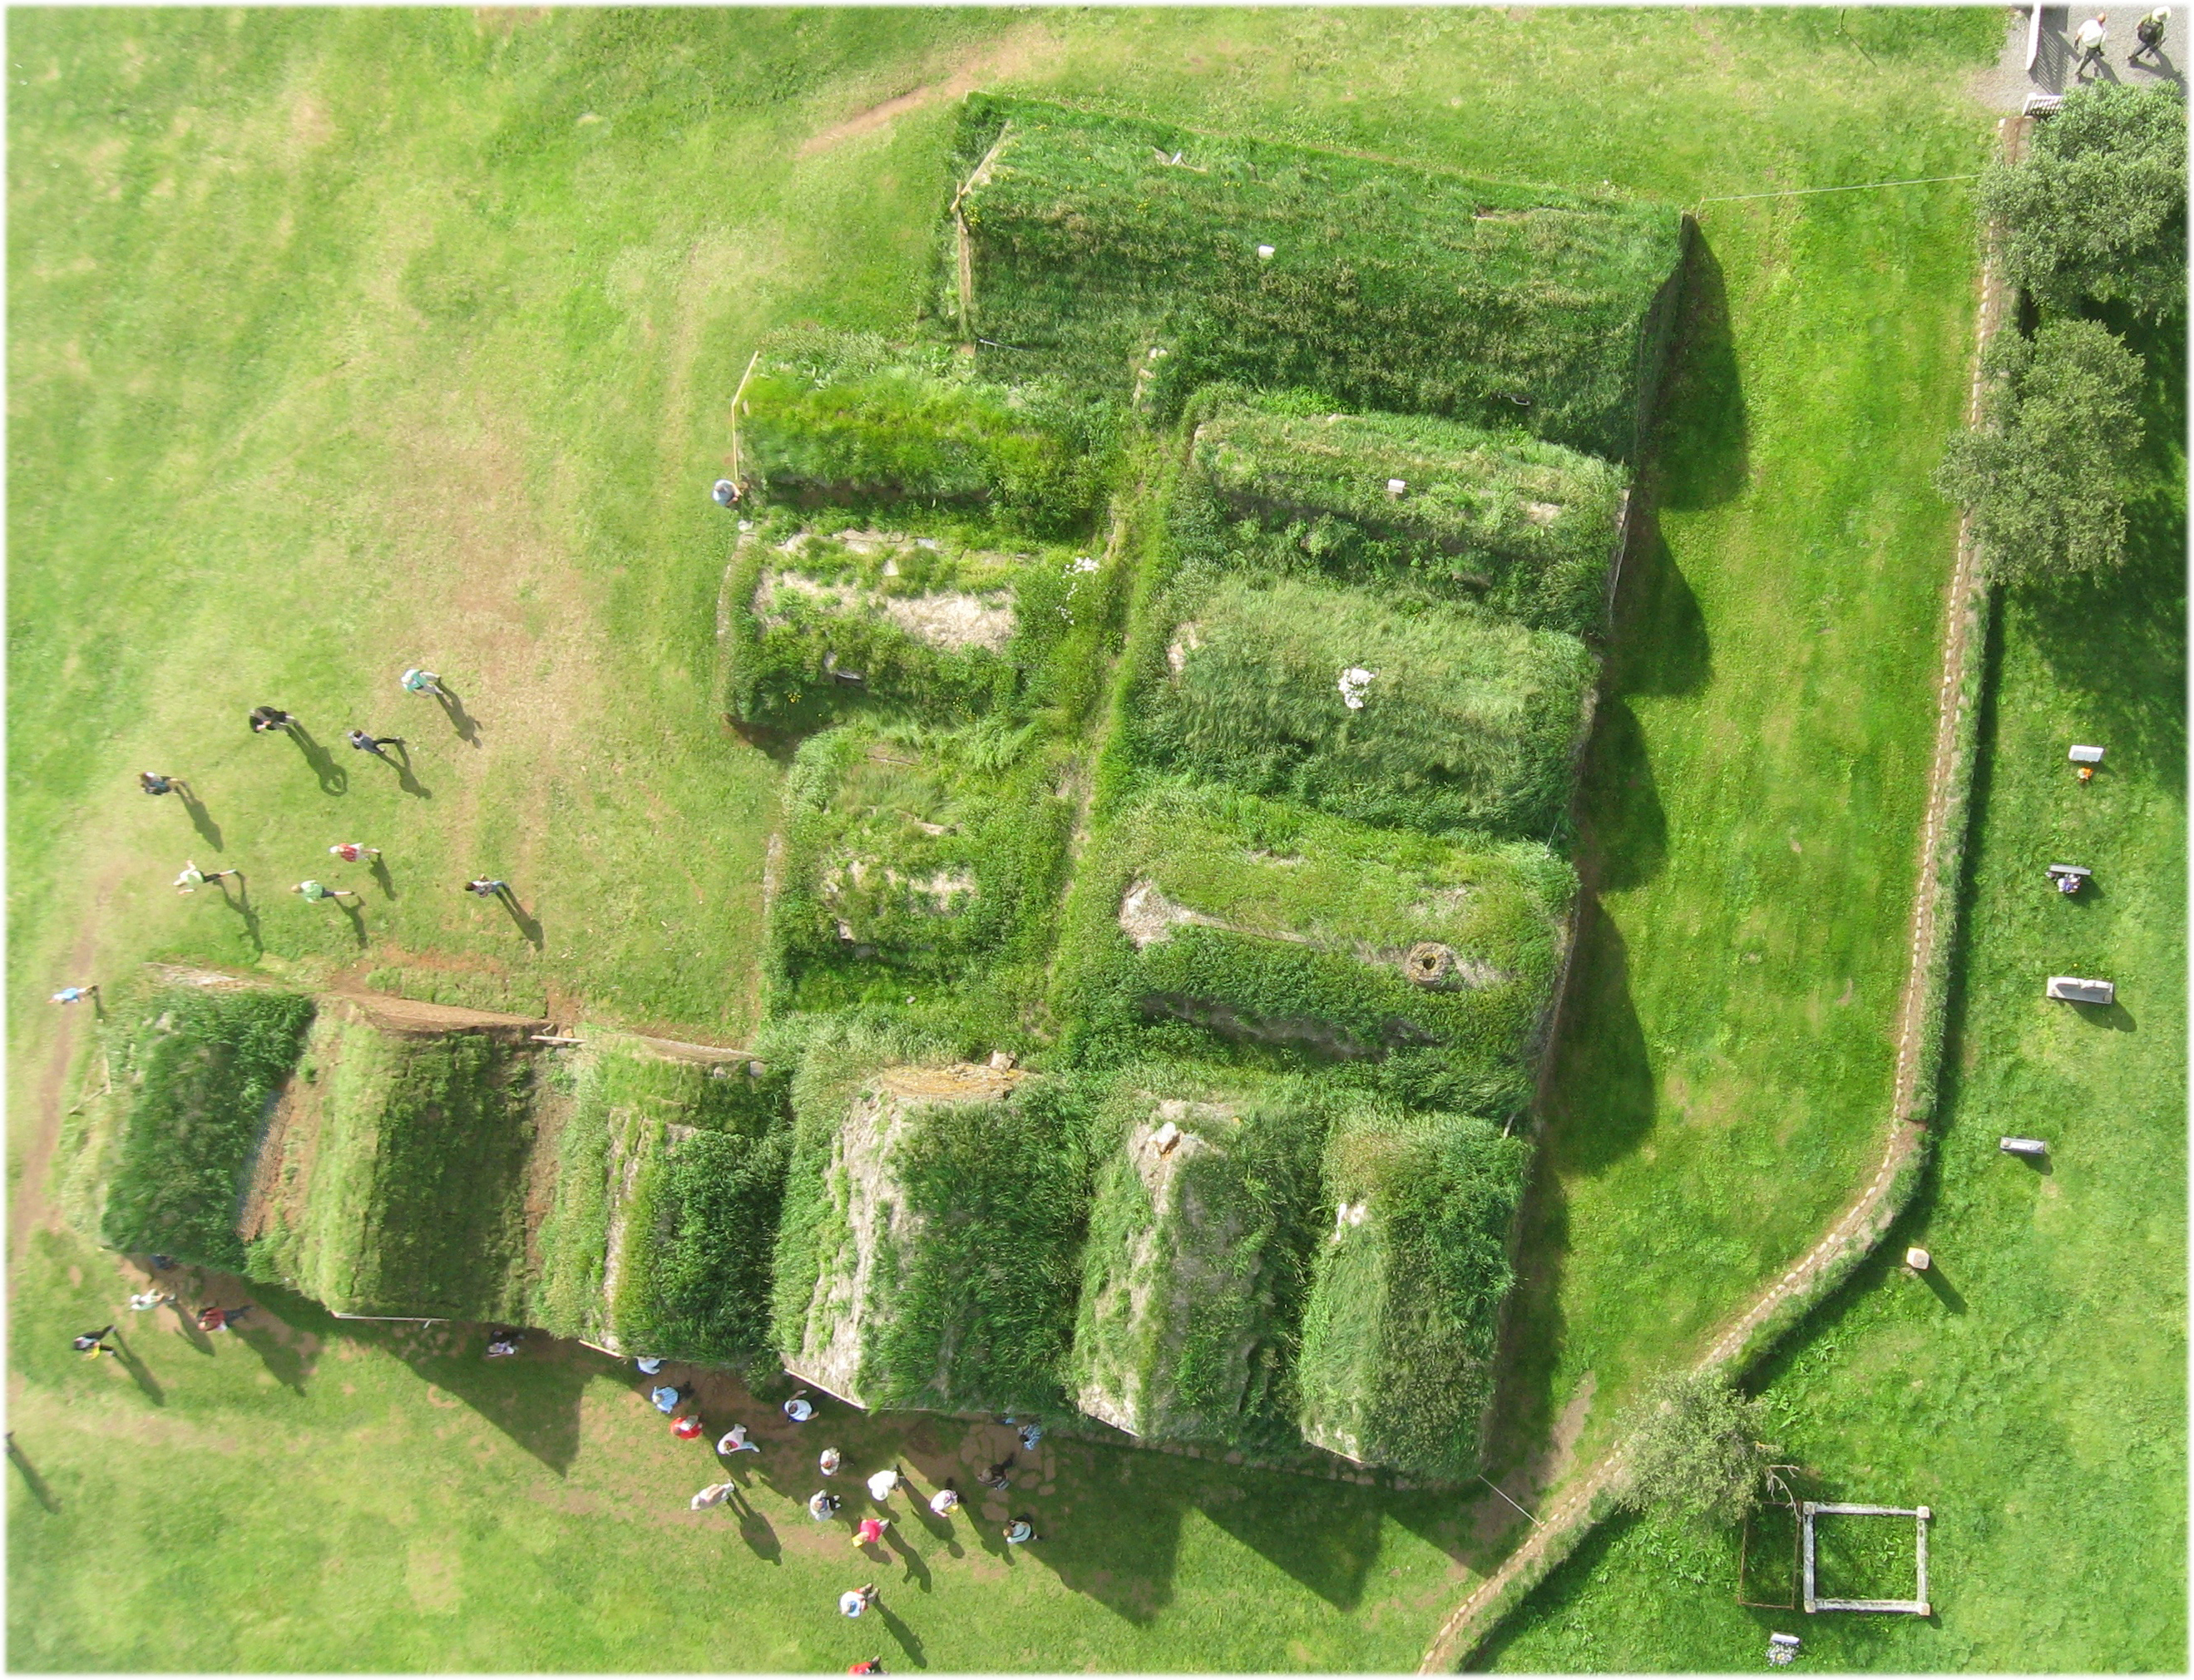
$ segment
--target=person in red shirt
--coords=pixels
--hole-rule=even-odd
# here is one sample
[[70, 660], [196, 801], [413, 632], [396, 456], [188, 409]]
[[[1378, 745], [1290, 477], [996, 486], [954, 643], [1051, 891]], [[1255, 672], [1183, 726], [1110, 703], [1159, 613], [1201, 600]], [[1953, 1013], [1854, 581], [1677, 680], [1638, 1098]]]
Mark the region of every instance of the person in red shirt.
[[690, 1440], [699, 1437], [704, 1432], [704, 1425], [698, 1416], [687, 1415], [676, 1418], [672, 1425], [672, 1432], [677, 1439]]
[[851, 1543], [858, 1546], [880, 1543], [889, 1523], [887, 1519], [872, 1517], [864, 1518], [858, 1526]]

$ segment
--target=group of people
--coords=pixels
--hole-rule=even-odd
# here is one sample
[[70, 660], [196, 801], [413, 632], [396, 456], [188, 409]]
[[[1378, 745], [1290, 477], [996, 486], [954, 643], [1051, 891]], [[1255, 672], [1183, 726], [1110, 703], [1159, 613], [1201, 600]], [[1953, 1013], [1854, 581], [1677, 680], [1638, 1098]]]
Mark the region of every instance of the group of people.
[[[263, 703], [250, 709], [248, 722], [254, 733], [303, 732], [296, 715], [284, 708]], [[180, 894], [190, 894], [210, 882], [244, 874], [238, 868], [205, 871], [188, 859], [173, 883]], [[355, 888], [307, 879], [290, 888], [308, 903], [360, 897]], [[404, 737], [381, 737], [353, 726], [344, 732], [350, 747], [393, 763], [385, 748], [405, 746]], [[438, 674], [418, 667], [405, 669], [399, 680], [403, 691], [449, 698]], [[179, 792], [188, 800], [191, 785], [181, 777], [146, 771], [139, 777], [140, 788], [148, 795], [159, 796]], [[359, 841], [330, 844], [328, 852], [342, 863], [379, 864], [381, 849]], [[480, 875], [464, 882], [462, 890], [480, 897], [499, 897], [510, 892], [507, 880]], [[78, 1002], [98, 990], [95, 985], [67, 988], [55, 996], [55, 1002]]]
[[[2074, 37], [2078, 55], [2075, 73], [2078, 78], [2103, 66], [2107, 37], [2108, 14], [2098, 13], [2082, 23]], [[2128, 66], [2145, 54], [2159, 58], [2168, 21], [2168, 8], [2159, 7], [2143, 15], [2134, 26], [2138, 46], [2128, 57]]]
[[[673, 1436], [682, 1440], [698, 1439], [706, 1431], [697, 1412], [687, 1409], [692, 1388], [659, 1380], [647, 1392], [658, 1411], [672, 1418]], [[897, 1465], [876, 1470], [865, 1477], [866, 1492], [873, 1504], [882, 1507], [908, 1481]], [[849, 1540], [857, 1549], [882, 1544], [893, 1522], [889, 1517], [871, 1512], [857, 1521]], [[744, 1423], [735, 1424], [715, 1442], [715, 1452], [726, 1459], [741, 1452], [761, 1452]], [[877, 1599], [877, 1586], [870, 1582], [841, 1593], [838, 1608], [847, 1617], [859, 1617]], [[927, 1499], [932, 1514], [947, 1519], [962, 1506], [962, 1496], [949, 1477]], [[826, 1522], [843, 1507], [841, 1497], [825, 1486], [810, 1495], [806, 1506], [811, 1519]], [[1009, 1491], [1014, 1456], [989, 1465], [975, 1479], [979, 1486], [996, 1492]], [[710, 1483], [692, 1496], [689, 1507], [698, 1511], [724, 1504], [737, 1485], [727, 1480]], [[1002, 1525], [1002, 1538], [1008, 1545], [1024, 1545], [1039, 1539], [1031, 1517], [1019, 1514]], [[810, 1422], [817, 1415], [813, 1401], [804, 1390], [783, 1402], [784, 1414], [795, 1425]], [[1044, 1434], [1041, 1423], [1006, 1416], [1001, 1421], [1015, 1427], [1023, 1450], [1033, 1452]], [[823, 1478], [836, 1478], [846, 1467], [845, 1454], [835, 1446], [824, 1448], [817, 1465]], [[651, 1379], [660, 1378], [664, 1361], [650, 1356], [636, 1361], [640, 1373]], [[849, 1672], [882, 1672], [880, 1662], [855, 1666]]]

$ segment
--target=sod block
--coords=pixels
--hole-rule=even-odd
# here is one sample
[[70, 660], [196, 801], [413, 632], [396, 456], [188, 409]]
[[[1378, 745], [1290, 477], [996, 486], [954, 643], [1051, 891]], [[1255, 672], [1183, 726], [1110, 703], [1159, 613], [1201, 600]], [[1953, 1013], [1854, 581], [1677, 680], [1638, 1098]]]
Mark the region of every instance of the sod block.
[[1524, 1183], [1529, 1146], [1483, 1121], [1464, 1117], [1363, 1115], [1336, 1127], [1326, 1157], [1329, 1227], [1319, 1240], [1298, 1367], [1299, 1419], [1305, 1441], [1341, 1456], [1430, 1482], [1460, 1482], [1477, 1470], [1481, 1424], [1490, 1401], [1500, 1308], [1513, 1279], [1504, 1245]]

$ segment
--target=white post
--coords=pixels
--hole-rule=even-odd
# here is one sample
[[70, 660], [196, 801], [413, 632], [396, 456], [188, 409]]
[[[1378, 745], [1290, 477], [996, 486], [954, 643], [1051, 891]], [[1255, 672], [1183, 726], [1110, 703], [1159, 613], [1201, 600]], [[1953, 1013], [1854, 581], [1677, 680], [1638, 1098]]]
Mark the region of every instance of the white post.
[[2038, 3], [2031, 7], [2029, 36], [2025, 62], [2026, 71], [2031, 74], [2037, 59], [2040, 43], [2043, 8]]

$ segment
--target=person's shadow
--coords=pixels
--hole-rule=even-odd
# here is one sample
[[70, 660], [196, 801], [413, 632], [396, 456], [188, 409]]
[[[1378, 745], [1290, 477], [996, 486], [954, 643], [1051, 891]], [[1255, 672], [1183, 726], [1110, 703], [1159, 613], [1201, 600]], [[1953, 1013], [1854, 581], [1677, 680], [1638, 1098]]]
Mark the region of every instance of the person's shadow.
[[50, 1487], [32, 1463], [10, 1431], [6, 1439], [8, 1456], [25, 1481], [32, 1495], [48, 1512], [58, 1511], [60, 1505]]
[[326, 748], [314, 738], [302, 723], [293, 720], [286, 730], [316, 777], [322, 792], [338, 796], [347, 792], [347, 772], [335, 761]]
[[370, 861], [370, 872], [386, 897], [392, 899], [396, 896], [392, 876], [382, 857], [376, 854]]
[[170, 784], [183, 804], [196, 832], [217, 852], [222, 849], [221, 830], [189, 784], [181, 779], [170, 777]]
[[522, 934], [537, 951], [543, 947], [543, 931], [541, 923], [519, 903], [513, 891], [505, 884], [498, 892], [497, 896]]
[[899, 1534], [895, 1527], [887, 1532], [886, 1543], [890, 1551], [896, 1553], [905, 1566], [907, 1579], [911, 1580], [925, 1593], [933, 1591], [931, 1571], [926, 1564]]
[[740, 1535], [744, 1543], [762, 1562], [774, 1565], [781, 1563], [783, 1548], [769, 1522], [742, 1493], [733, 1495], [738, 1501]]
[[256, 956], [265, 952], [259, 916], [250, 900], [248, 881], [242, 870], [238, 870], [235, 875], [237, 886], [234, 894], [231, 894], [227, 877], [220, 878], [219, 889], [227, 907], [238, 913], [243, 922], [244, 934]]
[[400, 755], [400, 759], [391, 761], [398, 771], [399, 785], [405, 793], [423, 800], [433, 798], [431, 791], [417, 779], [410, 762], [407, 743], [402, 737], [388, 739], [385, 744], [393, 746]]
[[165, 1405], [164, 1389], [118, 1329], [114, 1335], [114, 1354], [137, 1386], [155, 1406]]
[[481, 745], [479, 725], [466, 710], [460, 697], [444, 685], [436, 697], [451, 724], [461, 739], [476, 748]]
[[910, 1662], [917, 1668], [927, 1668], [925, 1648], [919, 1636], [886, 1605], [879, 1600], [874, 1608]]
[[363, 918], [362, 903], [336, 897], [335, 902], [350, 923], [355, 941], [359, 947], [362, 949], [368, 943], [368, 932]]
[[2137, 63], [2128, 59], [2128, 70], [2144, 72], [2183, 90], [2185, 84], [2182, 75], [2160, 44], [2155, 50], [2144, 55], [2145, 61]]

